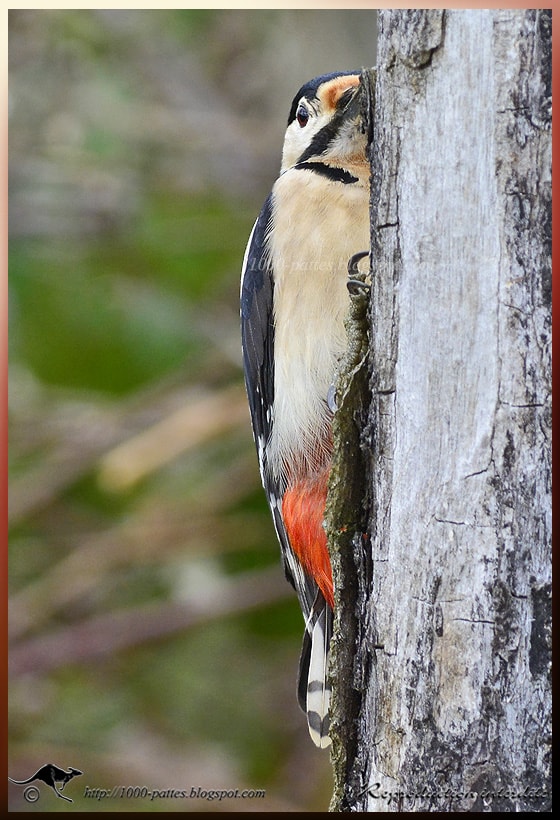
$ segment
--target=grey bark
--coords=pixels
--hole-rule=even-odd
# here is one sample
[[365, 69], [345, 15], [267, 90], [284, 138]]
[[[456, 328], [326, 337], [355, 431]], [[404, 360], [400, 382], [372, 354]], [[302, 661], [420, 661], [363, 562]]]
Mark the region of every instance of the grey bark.
[[550, 811], [550, 745], [551, 439], [550, 435], [551, 217], [551, 14], [548, 10], [381, 10], [372, 148], [372, 283], [368, 357], [346, 361], [339, 391], [350, 398], [340, 404], [327, 522], [338, 599], [332, 661], [335, 791], [331, 809], [341, 811]]

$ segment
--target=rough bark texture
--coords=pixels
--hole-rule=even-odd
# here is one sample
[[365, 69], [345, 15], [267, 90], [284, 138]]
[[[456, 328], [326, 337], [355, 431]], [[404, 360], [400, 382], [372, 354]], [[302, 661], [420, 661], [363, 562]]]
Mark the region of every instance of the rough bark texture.
[[[340, 558], [341, 543], [333, 547], [334, 574], [340, 598], [333, 657], [335, 790], [333, 811], [550, 811], [550, 501], [551, 139], [551, 12], [546, 10], [408, 10], [380, 12], [375, 117], [372, 152], [372, 223], [373, 273], [370, 339], [371, 406], [366, 424], [359, 403], [354, 409], [355, 426], [362, 431], [330, 485], [329, 532], [346, 532], [347, 555]], [[337, 518], [339, 487], [350, 487], [358, 512]], [[368, 537], [363, 538], [363, 516], [369, 519]], [[337, 452], [345, 451], [345, 441], [337, 436]]]

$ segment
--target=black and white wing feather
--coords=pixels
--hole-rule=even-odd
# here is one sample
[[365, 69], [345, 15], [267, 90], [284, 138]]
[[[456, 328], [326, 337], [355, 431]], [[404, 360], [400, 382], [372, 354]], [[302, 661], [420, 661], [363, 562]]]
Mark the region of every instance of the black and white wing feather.
[[272, 194], [266, 201], [251, 233], [244, 258], [241, 286], [241, 329], [244, 373], [255, 443], [258, 454], [262, 482], [271, 509], [276, 530], [281, 546], [286, 576], [297, 592], [304, 615], [307, 620], [315, 599], [317, 587], [313, 580], [305, 574], [291, 548], [285, 529], [281, 512], [282, 497], [286, 488], [285, 479], [273, 477], [276, 472], [268, 468], [267, 445], [271, 437], [274, 420], [274, 330], [273, 299], [274, 283], [268, 249], [268, 239], [272, 226]]

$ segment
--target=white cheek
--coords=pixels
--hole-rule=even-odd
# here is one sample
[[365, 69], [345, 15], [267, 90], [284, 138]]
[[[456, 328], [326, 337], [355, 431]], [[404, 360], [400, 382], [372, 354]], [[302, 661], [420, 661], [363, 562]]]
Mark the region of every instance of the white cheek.
[[295, 164], [305, 148], [305, 144], [302, 132], [306, 129], [301, 129], [295, 121], [288, 129], [286, 133], [282, 156], [282, 163], [281, 170], [283, 171], [291, 167]]

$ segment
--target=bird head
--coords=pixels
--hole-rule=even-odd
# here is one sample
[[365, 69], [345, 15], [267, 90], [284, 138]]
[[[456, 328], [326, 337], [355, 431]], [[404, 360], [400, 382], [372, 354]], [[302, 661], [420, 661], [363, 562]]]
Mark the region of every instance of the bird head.
[[327, 162], [342, 166], [349, 164], [366, 164], [367, 131], [363, 114], [364, 102], [364, 93], [360, 72], [346, 72], [323, 75], [303, 85], [292, 102], [284, 143], [281, 171], [285, 171], [299, 163], [316, 161]]

